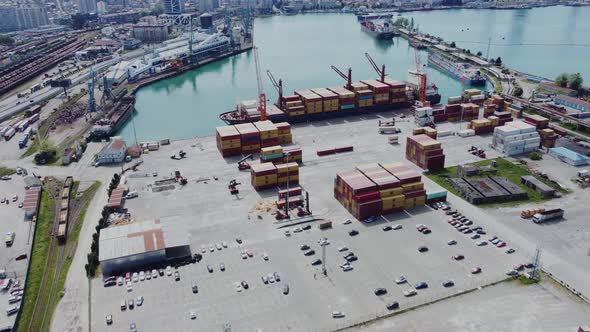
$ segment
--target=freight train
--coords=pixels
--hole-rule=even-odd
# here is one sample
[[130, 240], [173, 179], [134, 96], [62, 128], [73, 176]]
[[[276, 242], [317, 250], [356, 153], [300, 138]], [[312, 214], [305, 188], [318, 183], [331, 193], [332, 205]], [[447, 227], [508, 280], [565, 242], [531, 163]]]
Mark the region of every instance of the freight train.
[[[293, 95], [285, 96], [280, 95], [277, 103], [266, 108], [267, 118], [274, 122], [281, 122], [286, 121], [292, 123], [304, 122], [344, 116], [359, 115], [375, 112], [388, 111], [409, 107], [411, 103], [411, 92], [407, 91], [406, 83], [390, 79], [386, 77], [383, 82], [376, 80], [364, 80], [350, 84], [345, 87], [338, 87], [296, 90]], [[259, 121], [260, 117], [256, 101], [243, 101], [238, 104], [235, 110], [220, 114], [220, 119], [228, 124], [235, 124]]]
[[65, 181], [63, 187], [61, 197], [61, 202], [60, 211], [58, 217], [58, 222], [57, 239], [61, 242], [65, 242], [67, 234], [68, 222], [69, 215], [70, 209], [70, 196], [73, 185], [73, 178], [70, 176], [68, 176]]

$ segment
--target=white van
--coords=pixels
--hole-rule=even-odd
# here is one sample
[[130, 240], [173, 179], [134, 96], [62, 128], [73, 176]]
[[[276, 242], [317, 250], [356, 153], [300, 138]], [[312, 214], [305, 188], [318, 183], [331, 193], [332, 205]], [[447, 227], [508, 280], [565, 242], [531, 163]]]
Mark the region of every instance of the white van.
[[136, 191], [132, 191], [128, 193], [127, 194], [125, 197], [126, 199], [130, 199], [138, 197], [138, 192]]

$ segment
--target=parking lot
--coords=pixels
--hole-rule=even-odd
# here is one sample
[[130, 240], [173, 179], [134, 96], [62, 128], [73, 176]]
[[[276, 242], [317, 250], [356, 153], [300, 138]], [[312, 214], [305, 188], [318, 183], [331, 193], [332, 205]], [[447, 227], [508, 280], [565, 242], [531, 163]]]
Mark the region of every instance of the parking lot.
[[[2, 239], [0, 254], [0, 270], [6, 271], [6, 279], [1, 280], [3, 285], [11, 278], [11, 284], [13, 288], [23, 288], [27, 270], [28, 258], [16, 260], [17, 256], [26, 253], [29, 257], [31, 241], [28, 241], [29, 235], [32, 241], [32, 236], [31, 222], [24, 219], [24, 211], [17, 206], [24, 198], [24, 183], [21, 176], [14, 174], [10, 180], [4, 180], [0, 181], [0, 199], [7, 199], [0, 206], [0, 219], [2, 222], [0, 226], [0, 232]], [[0, 291], [0, 300], [4, 310], [17, 305], [21, 302], [9, 304], [8, 300], [11, 295], [9, 289], [4, 289]], [[14, 323], [15, 315], [7, 316], [4, 312], [0, 317], [0, 326], [12, 326]], [[12, 246], [8, 247], [5, 242], [5, 238], [8, 232], [15, 232], [15, 237]], [[13, 201], [13, 195], [18, 195], [18, 201]], [[18, 285], [14, 286], [17, 281]]]
[[[134, 283], [131, 293], [123, 286], [103, 288], [101, 280], [94, 280], [92, 288], [92, 330], [105, 331], [127, 329], [132, 321], [140, 331], [170, 328], [177, 330], [217, 330], [227, 323], [237, 330], [322, 330], [345, 326], [365, 318], [385, 313], [387, 303], [398, 301], [402, 309], [502, 279], [511, 267], [526, 260], [517, 252], [510, 255], [492, 245], [477, 247], [476, 242], [447, 223], [448, 217], [442, 212], [423, 207], [387, 216], [369, 225], [358, 223], [342, 224], [352, 216], [333, 198], [333, 181], [335, 174], [365, 163], [404, 160], [405, 141], [403, 133], [398, 146], [390, 146], [386, 136], [377, 134], [377, 117], [365, 121], [344, 119], [294, 126], [294, 141], [303, 148], [305, 166], [300, 169], [301, 186], [310, 193], [310, 205], [315, 217], [334, 221], [332, 229], [321, 231], [315, 225], [309, 230], [285, 235], [285, 228], [279, 228], [270, 214], [255, 206], [262, 200], [275, 201], [275, 189], [257, 193], [251, 188], [249, 172], [238, 172], [236, 162], [239, 158], [221, 159], [213, 137], [174, 142], [160, 151], [143, 156], [144, 163], [138, 173], [149, 174], [157, 170], [158, 177], [126, 175], [126, 186], [139, 192], [139, 197], [127, 201], [125, 205], [137, 222], [157, 218], [164, 224], [169, 218], [182, 219], [190, 233], [192, 253], [200, 253], [202, 244], [206, 251], [199, 263], [178, 267], [182, 279], [177, 282], [168, 276]], [[490, 137], [463, 138], [452, 136], [441, 139], [447, 156], [447, 165], [479, 159], [466, 151], [471, 145], [488, 146]], [[153, 181], [171, 175], [177, 169], [190, 180], [186, 186], [156, 193], [150, 192]], [[337, 145], [354, 145], [354, 152], [318, 158], [314, 150]], [[345, 261], [337, 248], [347, 246], [358, 258], [351, 271], [343, 272], [339, 265]], [[321, 265], [312, 266], [310, 262], [323, 256], [317, 240], [326, 236], [331, 244], [326, 247], [327, 276], [322, 275]], [[146, 298], [144, 304], [137, 309], [120, 311], [121, 300], [140, 297]], [[416, 296], [405, 298], [403, 292], [423, 280], [429, 288], [419, 290]], [[273, 272], [280, 273], [281, 282], [264, 284], [260, 277]], [[230, 195], [227, 186], [232, 178], [241, 183], [237, 197]], [[168, 157], [181, 149], [188, 153], [188, 159], [176, 161]], [[230, 248], [209, 252], [209, 246], [226, 241]], [[310, 245], [316, 254], [306, 257], [299, 247], [304, 244]], [[424, 224], [432, 230], [429, 235], [416, 231], [416, 224]], [[413, 127], [413, 122], [402, 122], [397, 125], [406, 133]], [[402, 229], [383, 232], [383, 226], [401, 224]], [[235, 285], [245, 280], [250, 288], [238, 292]], [[377, 296], [372, 292], [379, 287], [387, 288], [387, 295]], [[253, 258], [242, 259], [242, 249], [253, 251]], [[403, 275], [409, 282], [398, 286], [393, 280]], [[333, 310], [345, 313], [345, 318], [332, 319]], [[425, 179], [427, 190], [438, 190], [438, 186]], [[198, 295], [190, 292], [193, 280], [199, 286]], [[444, 288], [441, 283], [452, 279], [454, 287]], [[460, 210], [468, 218], [476, 208]], [[114, 325], [107, 326], [104, 318], [110, 314]], [[481, 267], [483, 273], [471, 274], [472, 267]], [[429, 252], [419, 253], [418, 246], [428, 246]], [[288, 295], [283, 294], [284, 283], [291, 287]], [[452, 255], [465, 255], [462, 261], [453, 260]], [[225, 263], [226, 272], [219, 271], [219, 263]], [[360, 233], [353, 237], [348, 234], [353, 228]], [[196, 312], [196, 320], [190, 320], [190, 311]], [[240, 247], [235, 240], [237, 236], [244, 240]], [[264, 252], [269, 255], [268, 262], [261, 259]], [[213, 273], [207, 272], [207, 264], [215, 268]], [[453, 239], [459, 243], [451, 246], [446, 243]], [[488, 229], [485, 240], [493, 235]], [[495, 152], [490, 150], [487, 157], [493, 157]]]

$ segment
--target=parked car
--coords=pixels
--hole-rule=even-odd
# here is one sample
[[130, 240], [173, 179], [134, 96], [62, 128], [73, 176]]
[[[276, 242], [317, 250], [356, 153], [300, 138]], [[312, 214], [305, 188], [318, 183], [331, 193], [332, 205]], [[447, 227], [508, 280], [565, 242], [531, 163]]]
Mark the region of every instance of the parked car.
[[477, 246], [483, 246], [487, 245], [488, 242], [486, 241], [479, 241], [478, 243], [477, 241]]
[[355, 236], [359, 234], [360, 233], [356, 230], [351, 230], [350, 232], [349, 230], [349, 235], [351, 236]]
[[274, 272], [273, 277], [274, 275], [275, 280], [278, 282], [280, 282], [281, 278], [280, 280], [280, 276], [278, 272]]
[[344, 225], [351, 224], [352, 222], [353, 221], [349, 219], [343, 222]]
[[443, 287], [449, 288], [447, 287], [452, 287], [454, 286], [454, 282], [451, 280], [447, 280], [442, 283]]
[[106, 324], [108, 325], [112, 325], [113, 321], [112, 318], [112, 314], [111, 316], [110, 314], [106, 316]]
[[172, 270], [171, 266], [167, 266], [166, 268], [166, 272], [167, 276], [172, 276]]
[[345, 246], [338, 248], [338, 251], [341, 252], [348, 251], [349, 249]]
[[211, 265], [207, 265], [207, 267], [206, 267], [208, 272], [210, 273], [214, 273], [212, 272], [214, 271]]
[[244, 289], [247, 290], [249, 287], [248, 283], [246, 281], [242, 281], [241, 284]]
[[310, 249], [309, 245], [305, 244], [303, 245], [301, 245], [300, 249], [303, 251], [308, 250]]
[[263, 275], [262, 277], [261, 275], [261, 279], [264, 284], [268, 284], [269, 282], [269, 278], [267, 276]]
[[194, 294], [198, 293], [198, 284], [197, 286], [196, 282], [193, 281], [192, 285], [191, 286], [192, 293]]
[[471, 273], [473, 274], [477, 274], [481, 273], [482, 269], [479, 267], [475, 267], [471, 269]]
[[322, 261], [319, 259], [315, 259], [317, 260], [312, 261], [311, 265], [315, 266], [318, 265], [322, 264]]
[[130, 310], [134, 309], [134, 301], [133, 299], [129, 299], [128, 302], [128, 307]]
[[175, 278], [175, 281], [180, 281], [180, 273], [177, 271], [176, 270], [174, 274]]
[[333, 313], [332, 311], [332, 317], [335, 318], [341, 318], [345, 317], [345, 314], [342, 312], [338, 311], [334, 311]]
[[23, 254], [18, 254], [20, 255], [16, 256], [15, 260], [17, 261], [22, 260], [27, 258], [27, 254], [25, 253], [21, 253]]
[[389, 310], [394, 310], [399, 309], [399, 303], [397, 302], [391, 302], [386, 305], [386, 308]]
[[377, 288], [374, 290], [374, 294], [377, 296], [379, 296], [387, 294], [387, 290], [384, 288]]
[[508, 270], [510, 271], [506, 272], [506, 275], [510, 276], [514, 276], [518, 275], [518, 271], [514, 270]]
[[423, 289], [428, 288], [428, 284], [425, 282], [419, 282], [415, 284], [415, 289]]
[[142, 305], [144, 301], [144, 297], [142, 296], [138, 296], [136, 300], [136, 306], [142, 306]]
[[457, 241], [455, 240], [450, 240], [450, 241], [446, 243], [449, 245], [456, 245], [457, 243]]
[[189, 314], [190, 319], [193, 320], [197, 318], [195, 311], [190, 311]]
[[405, 297], [409, 297], [413, 296], [417, 294], [417, 291], [414, 289], [409, 289], [405, 291], [403, 292], [405, 293], [403, 293]]
[[419, 248], [418, 246], [418, 251], [422, 253], [425, 252], [429, 251], [428, 250], [428, 247], [424, 246], [420, 246]]
[[131, 323], [130, 324], [130, 332], [137, 332], [137, 327], [135, 323], [133, 322]]
[[283, 288], [283, 294], [285, 295], [289, 294], [289, 285], [287, 284], [285, 284]]
[[402, 284], [407, 282], [407, 279], [403, 276], [398, 277], [396, 280], [395, 278], [395, 283], [398, 284]]
[[304, 253], [305, 256], [310, 256], [315, 254], [315, 251], [313, 250], [309, 250], [305, 252]]
[[303, 228], [301, 229], [306, 230], [310, 230], [311, 229], [311, 225], [308, 224], [301, 227]]
[[225, 267], [224, 263], [220, 263], [219, 267], [221, 272], [225, 271]]
[[402, 229], [402, 225], [401, 224], [397, 224], [393, 226], [393, 230], [397, 230]]
[[392, 226], [388, 225], [386, 226], [385, 226], [382, 228], [384, 232], [385, 231], [390, 231], [394, 228]]
[[464, 256], [460, 254], [452, 256], [453, 259], [456, 260], [463, 260], [464, 258]]
[[506, 251], [507, 254], [511, 254], [515, 252], [515, 249], [511, 248], [510, 248], [507, 250]]

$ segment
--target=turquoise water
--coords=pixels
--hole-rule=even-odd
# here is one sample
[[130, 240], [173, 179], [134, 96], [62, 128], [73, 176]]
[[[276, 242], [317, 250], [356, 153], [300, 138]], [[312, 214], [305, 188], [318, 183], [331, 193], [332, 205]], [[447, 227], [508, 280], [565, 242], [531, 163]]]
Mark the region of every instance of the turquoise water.
[[[403, 38], [395, 38], [393, 42], [378, 41], [361, 31], [354, 15], [334, 14], [307, 14], [303, 15], [259, 18], [255, 22], [255, 43], [259, 48], [264, 87], [268, 97], [275, 102], [277, 94], [267, 78], [265, 70], [270, 69], [277, 79], [282, 78], [287, 95], [298, 89], [337, 86], [345, 83], [329, 66], [334, 65], [344, 71], [350, 66], [353, 70], [353, 81], [377, 77], [364, 55], [368, 51], [378, 64], [385, 63], [390, 77], [397, 79], [406, 79], [408, 69], [415, 68], [414, 51]], [[133, 120], [139, 140], [166, 138], [177, 139], [214, 134], [214, 126], [222, 125], [217, 114], [232, 109], [238, 100], [256, 98], [257, 92], [253, 53], [247, 52], [142, 88], [137, 94], [136, 113]], [[463, 10], [405, 13], [404, 16], [414, 17], [421, 30], [455, 41], [461, 46], [485, 53], [490, 35], [494, 44], [544, 43], [548, 44], [565, 43], [564, 32], [568, 26], [578, 29], [568, 37], [567, 43], [584, 43], [583, 33], [590, 34], [590, 21], [582, 22], [590, 13], [590, 8], [551, 7], [531, 10]], [[551, 77], [563, 71], [579, 71], [590, 78], [590, 65], [581, 58], [589, 59], [590, 47], [572, 46], [567, 47], [524, 45], [503, 46], [491, 45], [490, 56], [501, 56], [507, 64], [523, 71]], [[463, 88], [461, 83], [428, 67], [429, 80], [437, 84], [444, 101], [449, 96], [460, 94]], [[129, 140], [133, 139], [133, 125], [130, 121], [119, 133]], [[421, 62], [426, 63], [426, 52], [421, 52]], [[570, 23], [571, 14], [578, 18], [575, 23]]]

